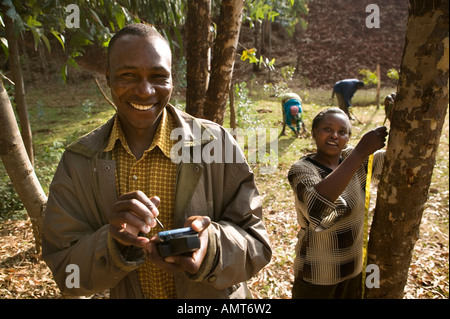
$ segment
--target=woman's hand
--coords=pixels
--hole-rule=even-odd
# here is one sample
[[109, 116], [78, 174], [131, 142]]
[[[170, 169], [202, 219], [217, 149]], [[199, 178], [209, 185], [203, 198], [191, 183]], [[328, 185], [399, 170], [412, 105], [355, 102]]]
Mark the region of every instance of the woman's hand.
[[386, 137], [388, 134], [386, 126], [382, 126], [368, 132], [364, 135], [356, 146], [353, 152], [357, 152], [364, 159], [376, 151], [384, 147], [386, 141]]

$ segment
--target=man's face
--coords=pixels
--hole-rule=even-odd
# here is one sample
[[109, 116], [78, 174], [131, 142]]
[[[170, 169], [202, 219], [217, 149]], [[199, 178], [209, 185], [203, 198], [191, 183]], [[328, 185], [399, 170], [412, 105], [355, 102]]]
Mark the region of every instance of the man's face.
[[169, 101], [173, 86], [171, 72], [171, 52], [167, 44], [161, 39], [154, 37], [140, 37], [132, 35], [124, 35], [116, 41], [109, 55], [109, 66], [106, 73], [107, 81], [110, 88], [113, 101], [117, 108], [117, 112], [123, 128], [125, 132], [129, 130], [148, 130], [156, 123], [162, 111]]

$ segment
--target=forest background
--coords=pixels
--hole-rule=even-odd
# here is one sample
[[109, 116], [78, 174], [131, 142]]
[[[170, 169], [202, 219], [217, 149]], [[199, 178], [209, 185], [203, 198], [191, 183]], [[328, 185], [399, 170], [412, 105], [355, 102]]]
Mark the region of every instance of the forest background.
[[[244, 22], [241, 31], [233, 79], [238, 126], [249, 129], [274, 127], [281, 130], [280, 96], [288, 90], [299, 94], [303, 100], [305, 123], [310, 131], [311, 119], [322, 109], [336, 104], [331, 98], [331, 90], [335, 81], [350, 77], [369, 78], [380, 66], [381, 97], [395, 91], [396, 81], [388, 76], [389, 70], [398, 68], [403, 50], [409, 2], [391, 0], [380, 3], [380, 28], [368, 29], [365, 23], [367, 1], [333, 1], [315, 0], [308, 3], [307, 29], [297, 25], [291, 35], [276, 18], [272, 26], [270, 59], [275, 59], [274, 68], [254, 70], [254, 66], [240, 59], [244, 50], [254, 45], [254, 29]], [[24, 72], [36, 160], [35, 165], [36, 173], [46, 193], [63, 148], [76, 138], [101, 124], [114, 113], [94, 82], [95, 78], [106, 91], [106, 84], [100, 72], [104, 63], [104, 56], [100, 51], [87, 53], [79, 59], [79, 67], [68, 66], [66, 84], [59, 73], [65, 59], [55, 46], [50, 53], [41, 46], [35, 51], [32, 38], [28, 34], [23, 41], [23, 59], [28, 67]], [[289, 298], [293, 280], [292, 265], [298, 227], [293, 202], [293, 197], [286, 176], [289, 167], [302, 155], [314, 151], [314, 144], [308, 134], [297, 140], [289, 131], [287, 136], [278, 138], [278, 160], [276, 173], [270, 175], [260, 174], [260, 163], [252, 164], [257, 184], [263, 198], [264, 216], [274, 250], [272, 262], [248, 283], [254, 298]], [[29, 219], [0, 163], [0, 219], [0, 298], [62, 298], [48, 269], [34, 249], [33, 236]], [[405, 298], [448, 298], [448, 119], [442, 136], [426, 209], [422, 218], [420, 239], [416, 243], [405, 292]], [[384, 122], [383, 106], [377, 107], [376, 85], [370, 85], [355, 94], [353, 113], [355, 117], [353, 142], [366, 132]], [[176, 56], [176, 89], [171, 102], [183, 109], [185, 101], [185, 60]], [[0, 70], [8, 72], [8, 62], [1, 56]], [[230, 112], [227, 108], [223, 125], [229, 127]], [[105, 292], [92, 297], [101, 298], [108, 296]]]

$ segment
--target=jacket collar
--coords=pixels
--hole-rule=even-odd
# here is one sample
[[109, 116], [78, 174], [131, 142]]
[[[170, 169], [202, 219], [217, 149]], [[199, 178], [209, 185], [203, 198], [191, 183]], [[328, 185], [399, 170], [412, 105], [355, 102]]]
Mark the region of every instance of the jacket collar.
[[[185, 147], [189, 147], [201, 145], [208, 143], [216, 138], [212, 132], [204, 125], [206, 120], [200, 120], [184, 112], [177, 109], [170, 104], [168, 104], [165, 109], [172, 114], [177, 128], [180, 128], [179, 132], [183, 141]], [[67, 150], [84, 156], [90, 158], [94, 157], [98, 153], [103, 152], [107, 145], [116, 115], [115, 115], [103, 125], [81, 137], [67, 147]], [[207, 134], [203, 133], [207, 130]]]

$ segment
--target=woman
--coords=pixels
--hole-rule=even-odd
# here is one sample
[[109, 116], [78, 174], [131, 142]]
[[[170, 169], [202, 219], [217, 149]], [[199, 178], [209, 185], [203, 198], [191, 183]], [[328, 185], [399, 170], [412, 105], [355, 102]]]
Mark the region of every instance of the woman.
[[288, 178], [295, 195], [295, 203], [300, 226], [294, 266], [295, 270], [295, 280], [293, 288], [293, 298], [361, 298], [362, 253], [366, 175], [369, 155], [375, 152], [373, 166], [374, 179], [381, 173], [384, 156], [384, 151], [377, 151], [384, 147], [387, 134], [386, 127], [380, 127], [365, 134], [355, 148], [346, 147], [351, 135], [351, 126], [348, 116], [338, 108], [331, 108], [321, 112], [313, 119], [312, 134], [317, 147], [317, 152], [303, 157], [292, 166], [288, 174]]

